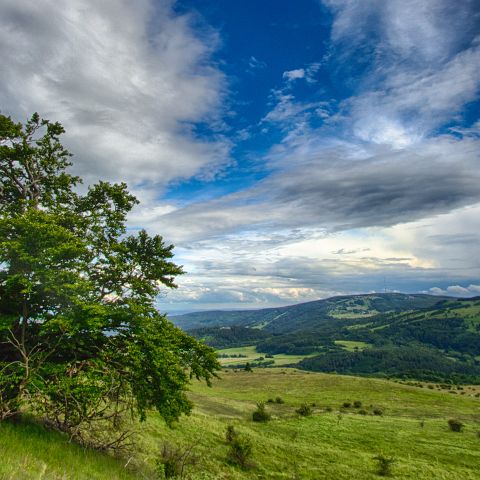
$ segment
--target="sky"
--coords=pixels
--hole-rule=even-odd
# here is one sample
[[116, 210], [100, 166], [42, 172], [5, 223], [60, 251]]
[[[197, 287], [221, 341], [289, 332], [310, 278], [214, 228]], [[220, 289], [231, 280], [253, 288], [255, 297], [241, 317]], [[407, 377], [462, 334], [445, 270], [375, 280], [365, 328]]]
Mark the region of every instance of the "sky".
[[470, 296], [480, 295], [480, 4], [479, 0], [259, 0], [68, 0], [3, 0], [0, 5], [0, 112], [23, 122], [35, 111], [67, 128], [63, 142], [74, 155], [72, 169], [89, 183], [100, 180], [125, 181], [142, 203], [129, 216], [129, 232], [144, 228], [175, 245], [175, 262], [184, 266], [186, 274], [178, 278], [178, 290], [161, 292], [158, 303], [161, 310], [172, 314], [207, 309], [259, 308], [291, 304], [344, 294], [392, 291]]

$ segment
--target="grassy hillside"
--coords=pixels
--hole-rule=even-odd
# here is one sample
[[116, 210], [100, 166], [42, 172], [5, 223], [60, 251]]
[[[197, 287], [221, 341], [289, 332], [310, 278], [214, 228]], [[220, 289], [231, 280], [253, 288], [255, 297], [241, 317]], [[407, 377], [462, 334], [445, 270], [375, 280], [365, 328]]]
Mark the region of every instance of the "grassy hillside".
[[[140, 428], [134, 460], [137, 464], [144, 463], [151, 466], [165, 442], [182, 448], [192, 447], [197, 460], [196, 465], [187, 467], [188, 478], [201, 480], [216, 479], [242, 480], [251, 479], [346, 479], [372, 480], [378, 478], [375, 457], [380, 454], [394, 457], [393, 478], [424, 480], [479, 479], [480, 465], [480, 399], [474, 396], [480, 389], [476, 387], [466, 387], [455, 396], [444, 390], [435, 390], [381, 380], [303, 372], [298, 370], [278, 369], [255, 369], [253, 373], [228, 371], [223, 373], [211, 388], [199, 383], [193, 385], [191, 396], [197, 405], [192, 415], [181, 420], [173, 429], [169, 429], [154, 415]], [[0, 478], [53, 479], [154, 478], [143, 472], [129, 473], [122, 471], [122, 462], [66, 444], [63, 438], [32, 427], [2, 425], [0, 432], [1, 457]], [[253, 444], [253, 457], [256, 467], [245, 471], [226, 462], [228, 447], [225, 441], [225, 428], [232, 424], [242, 436], [250, 438]], [[267, 403], [267, 409], [272, 415], [272, 420], [266, 424], [252, 423], [251, 416], [258, 401], [263, 401], [280, 396], [285, 403]], [[466, 424], [462, 433], [450, 432], [446, 421], [454, 417]], [[303, 402], [314, 403], [312, 416], [300, 417], [295, 411]], [[362, 401], [362, 408], [343, 407], [344, 402]], [[381, 410], [383, 415], [373, 415], [373, 409]]]
[[0, 480], [7, 480], [41, 479], [50, 480], [79, 480], [106, 479], [131, 480], [141, 478], [143, 474], [139, 471], [133, 472], [124, 468], [125, 460], [120, 461], [103, 454], [82, 448], [74, 444], [69, 444], [64, 436], [47, 430], [41, 426], [34, 423], [25, 422], [16, 424], [1, 422], [0, 427]]
[[[228, 371], [210, 388], [196, 383], [192, 396], [197, 405], [195, 412], [171, 431], [154, 422], [150, 422], [144, 436], [146, 442], [160, 437], [178, 445], [194, 444], [200, 460], [196, 468], [206, 476], [198, 478], [245, 479], [259, 478], [268, 479], [377, 479], [375, 456], [381, 454], [394, 457], [396, 461], [393, 471], [396, 478], [435, 479], [477, 479], [480, 466], [480, 438], [476, 435], [480, 428], [480, 400], [474, 397], [475, 387], [462, 396], [380, 380], [309, 373], [288, 369], [256, 369], [253, 373]], [[225, 464], [228, 448], [224, 440], [225, 429], [231, 423], [242, 435], [250, 437], [254, 446], [253, 458], [258, 466], [250, 471], [243, 471], [236, 467]], [[273, 415], [273, 419], [265, 424], [253, 423], [250, 418], [257, 402], [279, 396], [284, 400], [283, 404], [267, 404], [267, 408]], [[466, 425], [464, 433], [449, 432], [446, 420], [453, 417], [461, 419]], [[300, 418], [294, 411], [304, 402], [315, 403], [313, 416]], [[360, 400], [368, 414], [362, 415], [359, 409], [342, 407], [343, 403]], [[384, 410], [383, 416], [371, 415], [374, 407]]]

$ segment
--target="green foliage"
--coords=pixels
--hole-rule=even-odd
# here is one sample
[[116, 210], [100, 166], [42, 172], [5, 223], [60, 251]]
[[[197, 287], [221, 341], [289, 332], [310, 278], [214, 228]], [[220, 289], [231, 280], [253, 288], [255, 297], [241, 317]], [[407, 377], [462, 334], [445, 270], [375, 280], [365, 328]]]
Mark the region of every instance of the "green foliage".
[[392, 457], [388, 457], [383, 455], [379, 455], [373, 458], [378, 462], [377, 470], [377, 474], [381, 476], [391, 476], [392, 474], [392, 469], [394, 462], [395, 464], [395, 459]]
[[178, 478], [180, 479], [184, 478], [185, 468], [190, 465], [195, 465], [198, 461], [197, 457], [193, 455], [193, 445], [183, 448], [167, 444], [164, 444], [160, 455], [156, 462], [156, 470], [157, 474], [160, 479]]
[[271, 415], [266, 411], [265, 402], [258, 402], [257, 404], [257, 408], [252, 414], [252, 420], [255, 422], [267, 422], [271, 419]]
[[219, 367], [214, 351], [173, 326], [155, 309], [155, 299], [162, 288], [175, 288], [174, 277], [184, 272], [171, 261], [173, 245], [165, 245], [160, 235], [150, 236], [143, 230], [134, 235], [127, 234], [125, 222], [128, 214], [137, 201], [124, 184], [97, 183], [81, 196], [74, 188], [81, 180], [68, 173], [70, 153], [61, 145], [59, 138], [63, 131], [61, 124], [48, 122], [35, 115], [23, 126], [0, 114], [0, 419], [15, 415], [25, 402], [42, 414], [50, 424], [87, 443], [85, 431], [92, 433], [94, 424], [103, 425], [97, 430], [118, 429], [123, 413], [136, 411], [143, 420], [148, 409], [154, 407], [168, 423], [191, 411], [191, 404], [184, 393], [191, 377], [209, 381]]
[[254, 467], [254, 463], [252, 462], [253, 446], [252, 441], [247, 437], [239, 435], [232, 426], [227, 426], [226, 439], [229, 449], [227, 459], [229, 462], [245, 470]]
[[314, 413], [313, 412], [312, 406], [307, 403], [303, 403], [297, 410], [296, 408], [296, 413], [303, 417], [310, 416]]
[[456, 419], [449, 419], [448, 422], [449, 429], [454, 432], [460, 432], [463, 430], [464, 426], [464, 424], [460, 421]]
[[353, 404], [354, 408], [358, 408], [362, 407], [362, 402], [358, 400], [354, 401]]
[[347, 374], [394, 375], [399, 377], [423, 379], [427, 381], [437, 381], [442, 378], [466, 383], [469, 381], [476, 382], [480, 381], [480, 366], [450, 359], [436, 349], [419, 345], [403, 346], [396, 346], [390, 345], [381, 347], [366, 349], [360, 352], [352, 352], [342, 351], [325, 355], [321, 355], [305, 359], [300, 362], [299, 366], [307, 370], [343, 373]]

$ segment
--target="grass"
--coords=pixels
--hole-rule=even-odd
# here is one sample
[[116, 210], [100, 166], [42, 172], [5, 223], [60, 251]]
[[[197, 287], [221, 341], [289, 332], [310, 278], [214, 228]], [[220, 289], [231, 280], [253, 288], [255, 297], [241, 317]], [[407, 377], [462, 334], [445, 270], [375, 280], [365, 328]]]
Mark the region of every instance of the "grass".
[[367, 348], [371, 348], [371, 344], [365, 342], [357, 341], [335, 340], [337, 341], [334, 341], [335, 344], [340, 346], [345, 350], [352, 352], [357, 350], [361, 351]]
[[[195, 468], [189, 466], [190, 478], [200, 480], [220, 479], [229, 480], [268, 479], [341, 479], [372, 480], [379, 478], [377, 456], [394, 457], [393, 478], [424, 480], [478, 479], [480, 467], [480, 399], [469, 396], [450, 395], [445, 391], [432, 390], [385, 380], [310, 373], [289, 368], [255, 369], [252, 373], [230, 370], [221, 374], [221, 378], [214, 381], [213, 389], [195, 381], [190, 395], [197, 407], [170, 430], [154, 413], [141, 427], [135, 459], [152, 466], [165, 442], [184, 448], [194, 446], [193, 453], [199, 458]], [[122, 464], [111, 458], [70, 445], [59, 435], [47, 434], [36, 426], [12, 426], [5, 424], [0, 427], [0, 478], [50, 479], [63, 478], [70, 479], [151, 478], [145, 473], [134, 475], [123, 470]], [[227, 425], [233, 425], [240, 435], [248, 437], [253, 445], [253, 460], [257, 466], [248, 472], [227, 463], [228, 447], [224, 439]], [[266, 424], [255, 423], [251, 419], [257, 403], [278, 396], [285, 400], [283, 404], [269, 403], [265, 406], [273, 418]], [[312, 416], [302, 417], [294, 412], [302, 403], [315, 404]], [[466, 425], [462, 433], [450, 432], [447, 421], [453, 417]], [[360, 400], [368, 415], [361, 415], [356, 408], [341, 409], [341, 404]], [[375, 407], [383, 409], [383, 416], [372, 415]], [[45, 464], [45, 476], [40, 476]], [[25, 464], [27, 473], [22, 474]]]
[[[153, 419], [149, 423], [143, 439], [148, 443], [153, 438], [195, 444], [197, 453], [202, 460], [198, 467], [213, 478], [244, 479], [256, 478], [281, 479], [299, 478], [306, 479], [375, 479], [378, 466], [374, 459], [378, 454], [395, 458], [394, 477], [405, 479], [477, 479], [480, 466], [480, 441], [476, 434], [480, 427], [480, 400], [472, 398], [454, 398], [446, 393], [380, 380], [302, 372], [292, 369], [255, 369], [253, 373], [229, 371], [216, 381], [212, 389], [200, 384], [193, 385], [192, 398], [198, 406], [192, 416], [180, 422], [172, 432]], [[257, 469], [246, 472], [224, 464], [227, 448], [223, 440], [225, 429], [230, 424], [252, 440]], [[277, 396], [283, 397], [285, 404], [267, 404], [267, 409], [273, 416], [268, 424], [259, 425], [251, 421], [251, 414], [257, 403]], [[339, 412], [341, 404], [346, 401], [361, 400], [369, 415], [360, 415], [353, 407], [342, 413]], [[452, 417], [458, 418], [466, 425], [465, 432], [457, 435], [449, 431], [447, 420]], [[295, 411], [304, 402], [315, 404], [312, 417], [302, 418]], [[374, 416], [372, 407], [382, 407], [384, 416]]]
[[69, 444], [64, 436], [47, 430], [40, 425], [30, 422], [24, 422], [16, 424], [1, 422], [0, 427], [0, 480], [42, 479], [47, 480], [76, 480], [107, 479], [130, 480], [139, 478], [140, 472], [132, 472], [124, 467], [127, 460], [121, 461], [104, 454], [83, 448], [74, 444]]
[[247, 362], [252, 362], [263, 356], [266, 360], [274, 360], [273, 366], [293, 365], [300, 362], [302, 360], [307, 357], [314, 356], [314, 354], [310, 355], [297, 355], [279, 354], [273, 355], [273, 358], [266, 358], [264, 353], [257, 351], [255, 346], [246, 346], [240, 347], [216, 350], [218, 354], [227, 355], [236, 355], [240, 354], [245, 356], [244, 357], [222, 358], [218, 358], [222, 366], [228, 366], [241, 365]]

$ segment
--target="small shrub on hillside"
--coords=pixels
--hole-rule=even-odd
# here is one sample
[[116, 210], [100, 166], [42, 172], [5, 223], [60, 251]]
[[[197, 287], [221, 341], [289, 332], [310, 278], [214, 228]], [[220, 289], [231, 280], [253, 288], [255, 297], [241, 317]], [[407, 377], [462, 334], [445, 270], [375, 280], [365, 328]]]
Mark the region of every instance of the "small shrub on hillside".
[[327, 406], [325, 409], [326, 412], [332, 412], [333, 410], [333, 408], [331, 406]]
[[342, 406], [345, 408], [350, 408], [352, 404], [350, 403], [352, 402], [344, 402]]
[[226, 430], [225, 437], [227, 443], [230, 443], [234, 441], [238, 436], [238, 434], [235, 429], [233, 425], [228, 425]]
[[160, 478], [164, 478], [166, 479], [178, 477], [182, 479], [186, 465], [193, 465], [197, 463], [198, 459], [192, 455], [193, 445], [189, 446], [184, 449], [180, 447], [164, 444], [160, 457], [156, 461], [156, 471]]
[[353, 404], [354, 408], [361, 408], [362, 406], [362, 402], [358, 400], [355, 400]]
[[425, 424], [425, 422], [426, 421], [422, 420], [419, 422], [419, 426], [422, 428], [424, 428]]
[[267, 403], [275, 403], [274, 399], [273, 398], [269, 398], [267, 401]]
[[249, 362], [248, 362], [245, 364], [244, 371], [248, 372], [252, 372], [252, 370], [251, 366]]
[[275, 357], [271, 354], [267, 354], [266, 353], [265, 358], [269, 358], [270, 359]]
[[383, 455], [379, 455], [373, 458], [378, 462], [377, 470], [377, 474], [380, 476], [391, 476], [392, 474], [392, 469], [394, 462], [395, 464], [395, 459], [392, 457], [387, 457]]
[[255, 422], [266, 422], [270, 420], [271, 419], [271, 415], [266, 411], [264, 402], [260, 402], [258, 403], [257, 404], [257, 409], [253, 412], [252, 416], [252, 420]]
[[309, 404], [305, 403], [304, 403], [295, 411], [301, 416], [305, 416], [303, 417], [310, 416], [313, 414], [313, 410], [311, 406]]
[[369, 413], [364, 409], [360, 409], [359, 411], [358, 409], [358, 414], [362, 415], [366, 415]]
[[448, 420], [449, 429], [452, 431], [456, 432], [460, 432], [463, 430], [464, 424], [458, 420], [454, 419], [449, 419], [451, 420]]
[[377, 416], [382, 416], [384, 412], [382, 412], [384, 411], [380, 408], [377, 407], [373, 409], [373, 414]]
[[229, 443], [229, 447], [230, 447], [227, 458], [229, 462], [240, 467], [240, 468], [245, 469], [252, 468], [254, 464], [251, 458], [252, 457], [253, 449], [252, 443], [249, 438], [236, 435], [234, 439]]
[[283, 399], [279, 396], [277, 396], [275, 400], [275, 403], [279, 404], [283, 404], [285, 403]]

